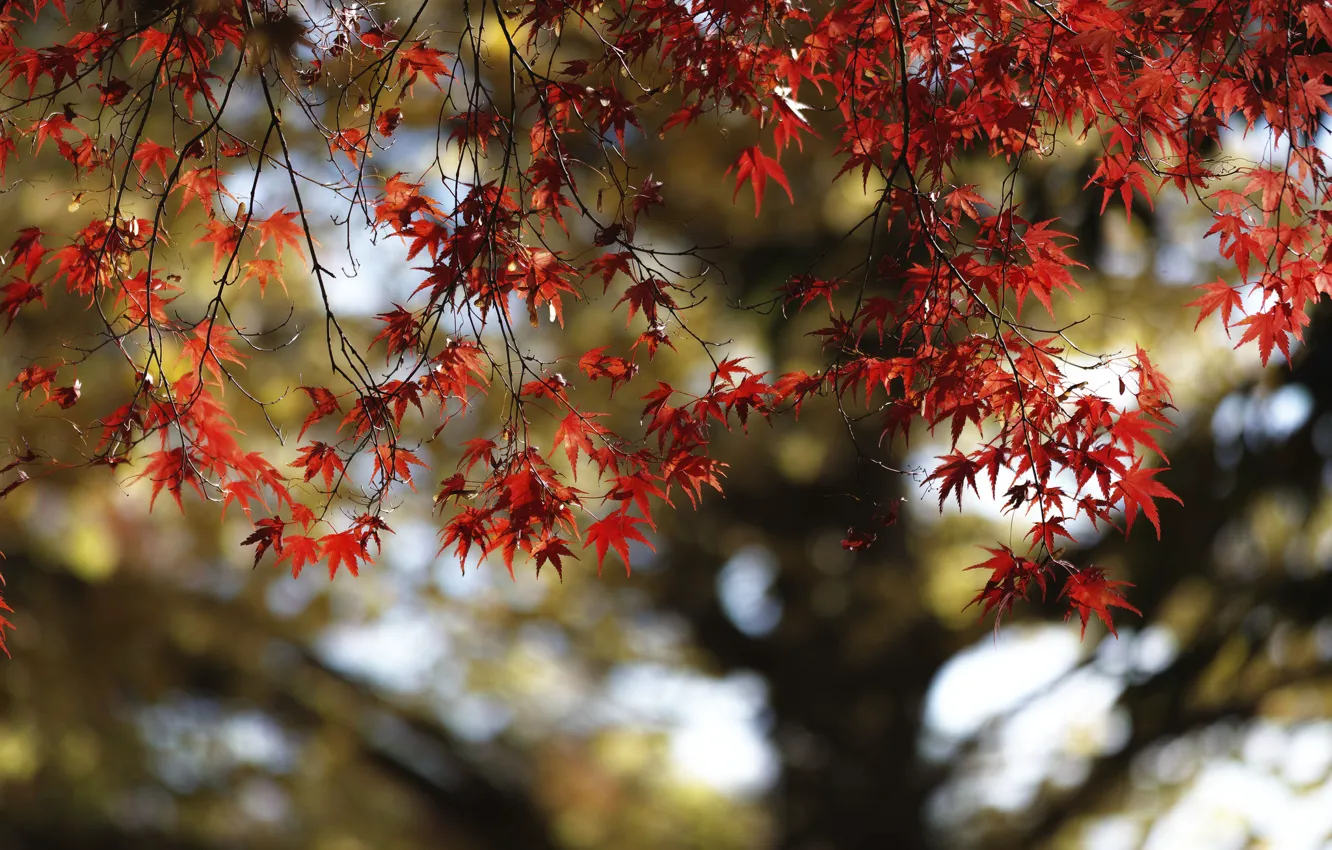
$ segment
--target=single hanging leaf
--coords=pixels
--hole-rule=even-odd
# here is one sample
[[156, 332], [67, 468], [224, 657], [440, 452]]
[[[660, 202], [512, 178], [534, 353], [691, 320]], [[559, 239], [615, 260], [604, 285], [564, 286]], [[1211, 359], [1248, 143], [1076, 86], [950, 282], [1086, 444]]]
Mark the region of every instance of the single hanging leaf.
[[977, 474], [981, 469], [981, 465], [968, 456], [957, 451], [941, 458], [942, 462], [932, 474], [925, 479], [925, 483], [937, 480], [941, 482], [939, 502], [941, 511], [950, 494], [955, 494], [960, 509], [961, 501], [964, 485], [970, 485], [975, 493], [979, 495], [976, 479]]
[[329, 389], [319, 387], [302, 386], [298, 388], [305, 392], [314, 406], [314, 410], [306, 418], [298, 436], [298, 440], [302, 438], [310, 426], [328, 416], [342, 412], [336, 397]]
[[334, 578], [339, 567], [344, 566], [354, 577], [359, 575], [359, 566], [362, 561], [369, 561], [363, 540], [354, 529], [330, 534], [319, 538], [321, 556], [327, 560], [330, 580]]
[[297, 222], [298, 214], [293, 212], [286, 212], [284, 207], [266, 219], [254, 219], [251, 223], [257, 230], [260, 236], [260, 249], [269, 242], [273, 242], [280, 258], [285, 247], [291, 246], [302, 259], [306, 258], [301, 243], [305, 237], [301, 224]]
[[1142, 468], [1140, 459], [1134, 467], [1124, 474], [1114, 486], [1114, 500], [1123, 502], [1126, 521], [1126, 535], [1130, 532], [1135, 518], [1140, 509], [1155, 528], [1159, 540], [1161, 531], [1158, 509], [1154, 500], [1158, 498], [1168, 498], [1182, 504], [1182, 500], [1161, 483], [1154, 479], [1163, 469]]
[[586, 531], [587, 545], [594, 546], [597, 555], [598, 575], [601, 574], [605, 556], [611, 548], [618, 554], [625, 565], [627, 576], [631, 571], [631, 567], [628, 545], [630, 541], [639, 541], [655, 552], [655, 548], [636, 526], [647, 525], [647, 521], [629, 514], [622, 509], [590, 525]]
[[735, 164], [728, 168], [724, 176], [728, 176], [734, 169], [737, 174], [735, 190], [733, 197], [737, 195], [745, 182], [750, 181], [755, 200], [755, 218], [760, 214], [767, 181], [770, 176], [787, 192], [789, 200], [794, 204], [794, 198], [787, 178], [778, 161], [765, 155], [757, 145], [744, 150]]
[[1061, 596], [1068, 596], [1070, 609], [1066, 615], [1066, 620], [1075, 612], [1079, 615], [1081, 623], [1081, 636], [1085, 638], [1085, 631], [1090, 615], [1094, 612], [1113, 635], [1117, 634], [1109, 607], [1120, 607], [1141, 616], [1141, 611], [1126, 601], [1116, 588], [1134, 586], [1127, 582], [1108, 580], [1102, 569], [1090, 567], [1070, 575], [1066, 581]]

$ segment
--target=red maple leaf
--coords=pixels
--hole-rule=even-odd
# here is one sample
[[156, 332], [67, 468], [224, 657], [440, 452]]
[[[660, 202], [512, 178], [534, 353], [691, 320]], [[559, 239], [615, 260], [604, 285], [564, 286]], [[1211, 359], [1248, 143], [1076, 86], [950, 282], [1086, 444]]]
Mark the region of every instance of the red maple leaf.
[[277, 261], [268, 259], [258, 259], [246, 262], [243, 267], [244, 273], [243, 280], [255, 279], [259, 282], [261, 298], [265, 292], [266, 287], [271, 279], [277, 279], [286, 293], [285, 282], [280, 274], [281, 268]]
[[656, 529], [651, 516], [649, 497], [658, 498], [670, 506], [671, 503], [666, 494], [657, 484], [653, 477], [647, 471], [639, 471], [629, 475], [621, 475], [616, 477], [614, 485], [605, 498], [634, 503], [640, 511], [651, 528]]
[[323, 387], [302, 386], [298, 388], [305, 392], [314, 406], [314, 410], [305, 419], [298, 436], [298, 440], [302, 438], [310, 426], [328, 416], [342, 412], [336, 396], [329, 390]]
[[843, 549], [854, 552], [864, 551], [874, 544], [877, 539], [877, 534], [864, 529], [853, 527], [847, 529], [846, 535], [840, 544]]
[[342, 458], [334, 447], [321, 442], [315, 442], [299, 449], [300, 456], [288, 465], [305, 469], [304, 480], [309, 481], [318, 475], [323, 477], [326, 489], [332, 489], [335, 476], [346, 471]]
[[554, 450], [563, 446], [571, 469], [576, 481], [578, 459], [580, 451], [591, 457], [596, 451], [591, 437], [606, 434], [606, 429], [594, 422], [593, 418], [607, 415], [603, 413], [582, 413], [578, 411], [573, 411], [564, 418], [557, 429], [554, 438]]
[[203, 497], [203, 492], [199, 485], [195, 468], [182, 447], [174, 449], [154, 451], [148, 455], [148, 465], [144, 471], [130, 480], [136, 481], [146, 477], [152, 482], [151, 507], [163, 488], [167, 489], [183, 513], [181, 490], [187, 482]]
[[40, 241], [44, 233], [37, 227], [29, 227], [19, 230], [16, 238], [10, 249], [10, 262], [15, 269], [22, 267], [25, 273], [24, 277], [31, 279], [40, 265], [47, 251]]
[[330, 152], [342, 152], [348, 159], [352, 166], [356, 166], [358, 161], [358, 155], [363, 153], [369, 156], [365, 133], [361, 130], [353, 128], [336, 132], [329, 141]]
[[954, 452], [940, 458], [943, 462], [925, 480], [925, 484], [938, 479], [942, 483], [939, 500], [940, 510], [951, 493], [955, 493], [959, 509], [961, 505], [962, 492], [968, 483], [979, 496], [976, 481], [977, 472], [981, 470], [981, 465], [970, 457], [959, 452]]
[[604, 558], [608, 550], [613, 549], [624, 562], [627, 576], [631, 570], [628, 545], [629, 541], [637, 541], [656, 551], [650, 541], [638, 530], [637, 526], [648, 524], [646, 520], [631, 515], [622, 509], [590, 525], [586, 531], [587, 545], [595, 547], [598, 565], [598, 576], [602, 571]]
[[400, 52], [397, 73], [400, 79], [407, 73], [405, 85], [411, 86], [419, 74], [423, 74], [436, 88], [442, 90], [439, 77], [452, 78], [452, 73], [444, 61], [450, 55], [430, 47], [421, 42], [416, 42], [410, 47]]
[[1222, 279], [1197, 287], [1206, 291], [1204, 295], [1184, 306], [1200, 308], [1194, 330], [1211, 314], [1220, 310], [1223, 326], [1229, 330], [1233, 313], [1237, 310], [1242, 310], [1242, 296], [1238, 289]]
[[327, 559], [330, 580], [334, 578], [339, 566], [344, 566], [354, 577], [359, 575], [359, 567], [362, 561], [368, 561], [364, 540], [354, 529], [332, 533], [319, 538], [320, 555]]
[[221, 183], [224, 173], [211, 166], [181, 173], [174, 187], [181, 191], [181, 202], [178, 212], [183, 212], [191, 200], [197, 200], [210, 219], [213, 217], [215, 200], [222, 196], [229, 198], [235, 198]]
[[39, 406], [43, 407], [47, 404], [55, 403], [62, 409], [68, 409], [74, 406], [81, 396], [82, 385], [80, 380], [76, 380], [70, 385], [51, 389], [45, 402]]
[[1115, 607], [1123, 608], [1141, 616], [1141, 612], [1125, 600], [1115, 588], [1123, 586], [1130, 587], [1134, 585], [1126, 582], [1107, 580], [1102, 569], [1089, 567], [1072, 574], [1067, 579], [1060, 595], [1069, 597], [1070, 609], [1064, 619], [1068, 619], [1075, 612], [1079, 614], [1081, 622], [1081, 634], [1084, 638], [1089, 615], [1094, 611], [1111, 633], [1117, 637], [1117, 632], [1108, 608]]
[[1046, 588], [1046, 571], [1041, 565], [1027, 558], [1019, 557], [1007, 546], [987, 549], [991, 556], [988, 560], [966, 569], [987, 569], [992, 572], [984, 587], [966, 607], [982, 605], [982, 619], [992, 611], [997, 611], [995, 625], [996, 631], [1004, 614], [1010, 611], [1015, 601], [1025, 598], [1033, 584], [1040, 588], [1043, 598]]
[[459, 466], [466, 464], [464, 473], [470, 473], [471, 469], [479, 462], [484, 461], [488, 467], [493, 467], [495, 463], [495, 453], [498, 448], [496, 442], [483, 438], [474, 438], [463, 443], [466, 448], [459, 462]]
[[36, 301], [45, 305], [45, 299], [41, 288], [24, 281], [15, 281], [0, 287], [0, 292], [4, 297], [0, 299], [0, 313], [6, 316], [7, 328], [12, 325], [22, 307], [31, 302]]
[[289, 506], [292, 516], [292, 522], [300, 524], [303, 528], [307, 529], [317, 521], [318, 519], [312, 510], [303, 504], [289, 500]]
[[750, 180], [755, 199], [755, 217], [760, 213], [766, 186], [766, 181], [770, 177], [786, 191], [790, 200], [794, 204], [794, 198], [787, 178], [778, 161], [765, 155], [757, 145], [744, 150], [735, 164], [728, 169], [724, 176], [728, 176], [733, 169], [737, 172], [737, 180], [733, 197], [737, 195], [746, 180]]
[[230, 504], [235, 503], [239, 505], [247, 518], [251, 516], [252, 503], [264, 506], [264, 501], [253, 484], [249, 480], [239, 479], [225, 482], [222, 486], [223, 496], [222, 515], [224, 519]]
[[1245, 331], [1236, 345], [1236, 349], [1251, 341], [1257, 341], [1261, 363], [1266, 366], [1275, 347], [1280, 350], [1285, 358], [1289, 361], [1291, 333], [1297, 329], [1292, 326], [1293, 311], [1287, 304], [1277, 303], [1269, 309], [1246, 317], [1238, 322], [1238, 326], [1245, 327]]
[[371, 346], [384, 341], [388, 350], [388, 359], [414, 349], [419, 341], [421, 329], [420, 322], [415, 314], [394, 303], [394, 310], [379, 314], [375, 318], [385, 323], [385, 327], [372, 339]]
[[393, 481], [403, 481], [415, 492], [410, 465], [427, 466], [416, 455], [405, 449], [390, 445], [377, 445], [373, 477], [381, 477], [385, 483]]
[[293, 535], [286, 538], [277, 563], [290, 562], [292, 571], [292, 578], [298, 578], [305, 565], [317, 562], [320, 558], [320, 551], [319, 542], [314, 538], [302, 535]]
[[175, 156], [173, 149], [169, 147], [157, 144], [147, 139], [141, 139], [136, 147], [133, 157], [141, 175], [146, 176], [153, 166], [157, 167], [164, 178], [168, 177], [167, 162]]
[[1155, 528], [1159, 539], [1161, 530], [1158, 510], [1154, 498], [1170, 498], [1182, 504], [1182, 500], [1162, 484], [1153, 478], [1164, 470], [1159, 468], [1142, 468], [1140, 458], [1130, 470], [1124, 473], [1114, 486], [1113, 501], [1123, 500], [1126, 523], [1125, 534], [1129, 533], [1139, 510], [1145, 515]]
[[679, 484], [688, 497], [692, 506], [696, 508], [701, 500], [703, 487], [707, 485], [718, 492], [722, 491], [720, 479], [727, 464], [701, 454], [697, 454], [684, 449], [673, 452], [661, 466], [662, 476], [668, 484], [667, 493], [671, 484]]
[[50, 384], [57, 378], [57, 371], [48, 369], [37, 364], [33, 364], [19, 371], [16, 377], [7, 387], [11, 388], [17, 385], [23, 397], [28, 398], [33, 390], [40, 387], [49, 393]]
[[[7, 135], [0, 134], [0, 179], [4, 178], [9, 158], [13, 155], [16, 150], [16, 146], [12, 138]], [[2, 639], [3, 632], [0, 632], [0, 639]]]
[[256, 550], [254, 556], [255, 567], [269, 548], [279, 553], [283, 553], [283, 532], [286, 522], [276, 517], [260, 519], [255, 525], [254, 531], [241, 542], [243, 546], [256, 545]]
[[204, 223], [208, 233], [197, 240], [195, 244], [204, 243], [212, 243], [214, 247], [213, 258], [213, 270], [215, 274], [223, 261], [230, 261], [238, 249], [243, 231], [240, 226], [214, 219]]
[[1156, 441], [1152, 433], [1153, 430], [1163, 430], [1166, 426], [1139, 412], [1121, 415], [1111, 429], [1116, 441], [1122, 444], [1126, 450], [1132, 451], [1134, 442], [1154, 452], [1168, 462], [1168, 458]]
[[402, 120], [402, 112], [400, 108], [393, 107], [385, 110], [378, 115], [375, 122], [376, 131], [384, 138], [389, 138], [395, 133], [397, 128], [401, 125]]
[[106, 84], [94, 84], [94, 88], [99, 91], [99, 102], [106, 106], [115, 106], [122, 102], [130, 90], [129, 84], [123, 79], [113, 78]]
[[[13, 624], [0, 613], [0, 651], [3, 651], [7, 657], [11, 657], [7, 645], [7, 631], [15, 628]], [[12, 613], [12, 608], [5, 603], [3, 599], [0, 599], [0, 612], [8, 613]], [[0, 157], [0, 163], [4, 159]], [[0, 174], [2, 174], [2, 169], [0, 169]]]
[[568, 547], [568, 540], [552, 535], [546, 535], [533, 545], [531, 551], [536, 563], [536, 570], [538, 577], [541, 568], [546, 562], [552, 563], [562, 581], [563, 571], [562, 557], [575, 557], [573, 553]]
[[232, 329], [213, 321], [205, 321], [195, 328], [193, 338], [185, 342], [182, 348], [182, 358], [186, 360], [195, 372], [205, 368], [220, 387], [224, 383], [225, 371], [222, 360], [243, 365], [245, 356], [240, 354], [231, 343]]
[[465, 568], [466, 558], [474, 546], [484, 551], [489, 548], [489, 524], [494, 510], [483, 508], [467, 507], [447, 523], [441, 533], [442, 543], [440, 551], [454, 545], [460, 568]]
[[64, 114], [58, 112], [37, 122], [32, 128], [36, 133], [37, 137], [35, 152], [39, 152], [47, 138], [53, 138], [63, 144], [63, 134], [68, 131], [80, 132]]

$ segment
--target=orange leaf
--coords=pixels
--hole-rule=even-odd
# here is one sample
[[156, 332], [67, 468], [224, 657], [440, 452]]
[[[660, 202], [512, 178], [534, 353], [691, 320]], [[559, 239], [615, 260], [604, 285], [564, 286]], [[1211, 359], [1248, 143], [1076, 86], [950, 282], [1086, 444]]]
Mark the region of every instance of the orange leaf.
[[299, 214], [286, 212], [284, 208], [263, 221], [256, 219], [251, 221], [260, 235], [260, 249], [270, 241], [274, 243], [280, 257], [285, 246], [290, 245], [304, 260], [305, 256], [300, 241], [305, 235], [302, 226], [295, 222]]

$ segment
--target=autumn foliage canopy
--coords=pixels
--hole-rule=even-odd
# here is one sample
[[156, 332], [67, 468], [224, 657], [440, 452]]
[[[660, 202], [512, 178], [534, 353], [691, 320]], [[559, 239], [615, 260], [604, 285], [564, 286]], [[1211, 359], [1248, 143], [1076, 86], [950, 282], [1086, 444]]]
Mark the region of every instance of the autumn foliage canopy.
[[[1110, 576], [1061, 555], [1075, 518], [1128, 532], [1143, 519], [1160, 534], [1159, 435], [1172, 409], [1168, 382], [1143, 351], [1088, 352], [1058, 302], [1079, 284], [1067, 226], [1025, 218], [1014, 188], [1020, 171], [1074, 143], [1093, 146], [1100, 213], [1120, 216], [1168, 191], [1206, 208], [1233, 272], [1198, 289], [1198, 321], [1221, 322], [1265, 362], [1303, 330], [1310, 302], [1332, 289], [1328, 164], [1316, 143], [1332, 91], [1332, 8], [1290, 0], [833, 0], [488, 0], [391, 5], [273, 0], [13, 0], [0, 6], [0, 165], [6, 190], [36, 179], [69, 216], [62, 231], [13, 222], [0, 276], [0, 316], [8, 327], [44, 311], [82, 320], [6, 377], [21, 423], [58, 420], [77, 435], [63, 453], [32, 447], [10, 428], [0, 496], [42, 475], [111, 474], [163, 501], [206, 500], [249, 519], [255, 561], [354, 573], [374, 560], [403, 500], [432, 498], [442, 551], [560, 572], [578, 557], [629, 564], [665, 507], [689, 508], [723, 487], [726, 464], [709, 445], [718, 432], [827, 406], [870, 475], [895, 475], [892, 458], [913, 429], [936, 429], [952, 446], [922, 478], [944, 503], [988, 490], [1024, 525], [1025, 545], [991, 549], [977, 606], [998, 615], [1035, 591], [1065, 600], [1082, 621], [1130, 606]], [[645, 151], [721, 134], [739, 147], [723, 177], [757, 216], [800, 215], [801, 188], [786, 172], [813, 139], [874, 196], [863, 257], [851, 266], [797, 268], [760, 308], [778, 317], [816, 316], [822, 358], [816, 369], [757, 371], [744, 351], [693, 331], [691, 308], [727, 295], [708, 264], [726, 245], [663, 248], [650, 223], [671, 217], [672, 185]], [[334, 277], [365, 262], [368, 243], [401, 243], [415, 293], [364, 328], [329, 301]], [[255, 370], [311, 348], [328, 367], [317, 386], [292, 373], [279, 396], [249, 385]], [[843, 546], [866, 550], [896, 514], [869, 480]], [[558, 335], [574, 311], [614, 311], [632, 333], [625, 343]], [[1279, 143], [1265, 162], [1238, 162], [1221, 154], [1222, 132], [1270, 133]], [[712, 361], [705, 381], [674, 386], [653, 369], [688, 346]], [[120, 383], [115, 405], [88, 410], [79, 376], [95, 360]], [[979, 157], [1002, 162], [1010, 178], [993, 187], [961, 183], [957, 164]], [[392, 152], [416, 144], [436, 151], [426, 172], [391, 171]], [[259, 408], [271, 433], [240, 435], [237, 407]], [[609, 414], [610, 396], [638, 398], [638, 420]], [[406, 138], [411, 115], [434, 115], [428, 134]], [[499, 420], [472, 415], [483, 398], [503, 412]], [[316, 312], [294, 306], [312, 288]]]

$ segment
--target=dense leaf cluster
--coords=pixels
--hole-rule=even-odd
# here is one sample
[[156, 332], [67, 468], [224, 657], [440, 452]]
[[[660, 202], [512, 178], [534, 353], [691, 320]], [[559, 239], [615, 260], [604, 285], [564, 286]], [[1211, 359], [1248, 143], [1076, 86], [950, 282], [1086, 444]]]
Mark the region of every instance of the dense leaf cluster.
[[[1061, 223], [1024, 219], [1014, 198], [1020, 169], [1071, 141], [1098, 146], [1091, 186], [1131, 208], [1168, 189], [1207, 206], [1239, 281], [1208, 283], [1196, 305], [1257, 344], [1264, 362], [1305, 327], [1307, 304], [1329, 290], [1326, 162], [1316, 143], [1327, 104], [1332, 12], [1317, 3], [1261, 2], [844, 0], [804, 8], [786, 0], [526, 0], [390, 10], [337, 0], [311, 6], [272, 0], [141, 0], [120, 4], [27, 0], [0, 9], [0, 172], [10, 181], [47, 166], [74, 194], [70, 233], [19, 228], [5, 256], [0, 308], [8, 323], [45, 305], [95, 312], [99, 328], [36, 353], [10, 383], [25, 410], [61, 409], [85, 437], [80, 457], [14, 449], [6, 495], [34, 473], [72, 465], [128, 466], [152, 493], [234, 504], [252, 521], [256, 563], [270, 553], [296, 573], [313, 562], [353, 572], [375, 559], [402, 484], [415, 492], [428, 462], [415, 431], [456, 447], [434, 495], [442, 547], [461, 559], [497, 554], [511, 571], [520, 552], [560, 572], [579, 547], [629, 563], [661, 508], [721, 489], [725, 464], [710, 450], [714, 432], [821, 401], [838, 408], [864, 464], [887, 472], [891, 442], [920, 426], [945, 430], [951, 446], [929, 476], [943, 501], [985, 488], [1030, 523], [1028, 551], [993, 550], [979, 604], [1000, 614], [1033, 589], [1057, 585], [1081, 619], [1126, 605], [1104, 573], [1060, 557], [1075, 519], [1130, 529], [1140, 512], [1160, 533], [1157, 499], [1172, 498], [1149, 461], [1172, 404], [1167, 382], [1144, 353], [1090, 354], [1075, 340], [1077, 321], [1056, 318], [1055, 296], [1078, 288]], [[816, 136], [834, 142], [840, 170], [876, 187], [866, 256], [852, 269], [795, 269], [768, 308], [821, 315], [822, 368], [777, 374], [758, 371], [693, 331], [689, 310], [707, 296], [706, 251], [664, 249], [644, 225], [670, 210], [670, 187], [639, 154], [645, 133], [680, 141], [740, 123], [752, 139], [726, 171], [762, 210], [770, 180], [801, 202], [781, 164]], [[326, 385], [300, 387], [309, 403], [290, 463], [242, 446], [233, 405], [259, 404], [279, 440], [289, 427], [245, 381], [275, 330], [247, 325], [236, 300], [308, 274], [324, 313], [285, 345], [320, 345], [335, 376]], [[316, 239], [316, 193], [334, 197], [341, 231], [403, 241], [418, 286], [366, 339], [328, 300], [337, 251]], [[634, 334], [628, 346], [567, 338], [555, 360], [533, 347], [542, 324], [563, 326], [571, 310], [618, 310]], [[440, 155], [425, 176], [379, 169], [389, 145], [420, 109], [436, 114]], [[113, 409], [83, 411], [78, 369], [92, 357], [119, 361], [129, 389]], [[692, 387], [638, 377], [683, 344], [701, 346], [713, 363], [706, 381]], [[1273, 134], [1272, 156], [1256, 164], [1222, 156], [1222, 133], [1232, 126]], [[614, 427], [592, 390], [636, 392], [643, 404], [638, 428]], [[962, 183], [956, 165], [978, 155], [1006, 162], [1010, 178], [995, 188]], [[505, 410], [499, 426], [452, 429], [485, 396]], [[894, 508], [879, 504], [874, 522], [850, 529], [844, 546], [865, 549]], [[266, 210], [258, 188], [274, 174], [286, 186], [287, 202]], [[211, 248], [211, 266], [183, 267], [191, 245]], [[864, 444], [863, 420], [876, 425], [878, 444]]]

